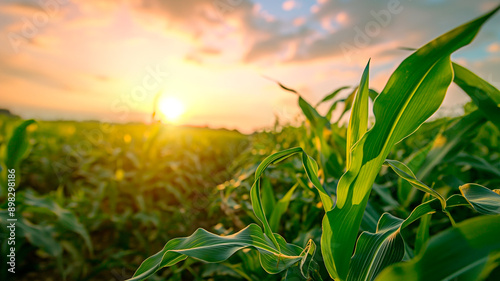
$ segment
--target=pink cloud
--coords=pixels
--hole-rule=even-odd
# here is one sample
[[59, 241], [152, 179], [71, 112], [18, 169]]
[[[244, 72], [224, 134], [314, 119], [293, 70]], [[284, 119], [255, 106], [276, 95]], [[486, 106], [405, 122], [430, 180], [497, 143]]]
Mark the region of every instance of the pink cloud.
[[295, 18], [293, 22], [295, 26], [300, 26], [304, 24], [306, 20], [305, 17], [297, 17], [299, 18]]
[[297, 8], [297, 3], [293, 0], [288, 0], [284, 2], [282, 6], [283, 10], [288, 11], [289, 11], [295, 8], [296, 6]]
[[17, 3], [11, 3], [7, 4], [4, 4], [0, 5], [0, 13], [15, 15], [18, 15], [31, 16], [36, 13], [43, 12], [45, 11], [38, 6], [37, 6], [29, 4]]
[[493, 43], [488, 46], [487, 50], [491, 53], [495, 53], [500, 51], [500, 44], [496, 42], [497, 43]]
[[335, 31], [335, 29], [333, 25], [332, 24], [332, 19], [329, 17], [325, 17], [321, 19], [321, 25], [323, 28], [324, 29], [331, 32]]
[[259, 14], [259, 13], [262, 9], [262, 5], [258, 3], [254, 4], [254, 5], [252, 9], [253, 14], [255, 15]]
[[345, 12], [341, 12], [337, 14], [336, 18], [335, 18], [337, 22], [343, 25], [347, 24], [349, 20], [349, 17], [347, 13]]

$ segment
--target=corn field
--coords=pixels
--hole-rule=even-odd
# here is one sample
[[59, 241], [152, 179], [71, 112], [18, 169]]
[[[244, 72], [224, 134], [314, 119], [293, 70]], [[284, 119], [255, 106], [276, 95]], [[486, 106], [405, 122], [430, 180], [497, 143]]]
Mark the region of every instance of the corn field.
[[[408, 51], [408, 56], [391, 75], [384, 89], [379, 93], [370, 87], [370, 60], [357, 84], [336, 89], [316, 104], [311, 104], [293, 87], [276, 82], [276, 87], [295, 96], [302, 113], [302, 124], [298, 127], [277, 122], [273, 129], [248, 135], [233, 131], [137, 124], [103, 126], [96, 122], [53, 122], [1, 117], [1, 223], [6, 225], [9, 202], [8, 170], [20, 170], [16, 179], [17, 253], [19, 280], [294, 280], [377, 281], [500, 280], [500, 91], [485, 80], [451, 59], [451, 55], [473, 42], [483, 25], [498, 11], [499, 7], [434, 39], [420, 48]], [[471, 98], [462, 116], [433, 118], [453, 83]], [[1, 253], [8, 253], [8, 241], [4, 235]], [[332, 121], [332, 113], [339, 108], [343, 114]], [[344, 100], [337, 97], [343, 93], [350, 93]], [[3, 262], [1, 274], [8, 272]], [[342, 122], [343, 116], [349, 116], [348, 122]]]

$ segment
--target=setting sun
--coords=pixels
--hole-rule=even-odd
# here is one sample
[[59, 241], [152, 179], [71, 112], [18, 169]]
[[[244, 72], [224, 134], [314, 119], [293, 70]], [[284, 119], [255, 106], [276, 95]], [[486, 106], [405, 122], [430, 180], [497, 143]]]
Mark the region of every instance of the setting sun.
[[165, 121], [173, 123], [178, 121], [185, 111], [185, 107], [183, 102], [179, 99], [175, 97], [166, 97], [160, 99], [158, 107]]

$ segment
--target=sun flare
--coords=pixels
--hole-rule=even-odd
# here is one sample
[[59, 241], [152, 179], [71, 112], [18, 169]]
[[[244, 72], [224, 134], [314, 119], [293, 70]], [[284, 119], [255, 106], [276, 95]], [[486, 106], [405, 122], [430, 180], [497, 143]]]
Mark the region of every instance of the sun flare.
[[185, 106], [183, 102], [179, 99], [175, 97], [166, 97], [159, 100], [159, 110], [161, 113], [165, 121], [173, 123], [178, 122], [181, 116], [184, 114], [185, 110]]

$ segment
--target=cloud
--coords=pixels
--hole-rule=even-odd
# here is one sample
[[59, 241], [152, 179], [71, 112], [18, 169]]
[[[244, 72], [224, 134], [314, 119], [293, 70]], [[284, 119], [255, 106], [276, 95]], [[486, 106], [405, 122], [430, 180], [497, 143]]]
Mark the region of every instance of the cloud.
[[[288, 59], [288, 62], [303, 62], [331, 58], [338, 58], [343, 59], [346, 55], [351, 56], [361, 54], [366, 57], [384, 50], [374, 51], [382, 46], [392, 45], [395, 38], [403, 46], [419, 47], [435, 37], [461, 24], [465, 21], [481, 14], [484, 5], [492, 1], [485, 1], [480, 5], [469, 1], [461, 0], [459, 4], [451, 5], [450, 1], [427, 2], [389, 1], [385, 2], [365, 1], [349, 1], [331, 0], [329, 1], [320, 1], [311, 8], [312, 12], [303, 27], [311, 28], [317, 33], [313, 40], [307, 44], [301, 44], [295, 56]], [[487, 31], [494, 23], [488, 23], [482, 35], [476, 40], [475, 44], [480, 45], [483, 40], [495, 41], [495, 32]], [[314, 28], [317, 22], [328, 33], [322, 33]], [[290, 39], [286, 37], [279, 34], [275, 35], [285, 41]], [[281, 44], [275, 37], [272, 41], [277, 45]], [[491, 50], [496, 51], [496, 45], [492, 45]]]
[[344, 25], [348, 23], [349, 19], [349, 15], [345, 12], [339, 12], [336, 16], [335, 18], [338, 23]]
[[[192, 95], [193, 102], [202, 96], [209, 101], [214, 95], [222, 92], [220, 99], [231, 104], [244, 103], [259, 107], [261, 95], [282, 94], [279, 88], [273, 86], [271, 91], [261, 85], [261, 73], [274, 77], [302, 91], [312, 102], [335, 87], [359, 83], [359, 77], [368, 58], [372, 57], [372, 86], [381, 89], [392, 71], [409, 52], [398, 47], [418, 47], [439, 35], [481, 14], [496, 1], [486, 0], [470, 1], [462, 0], [418, 1], [400, 0], [401, 12], [387, 15], [388, 3], [396, 1], [326, 0], [311, 1], [306, 5], [304, 1], [283, 0], [273, 4], [263, 0], [73, 0], [60, 9], [60, 13], [31, 38], [27, 38], [19, 56], [12, 56], [7, 33], [23, 31], [23, 18], [31, 19], [32, 15], [44, 11], [37, 0], [0, 4], [0, 74], [2, 93], [7, 89], [29, 99], [37, 94], [37, 89], [52, 102], [57, 102], [60, 95], [68, 104], [73, 97], [84, 98], [88, 96], [104, 110], [109, 110], [110, 98], [131, 90], [142, 78], [142, 70], [149, 64], [161, 63], [176, 73], [176, 79], [169, 80], [165, 87], [186, 95]], [[483, 29], [472, 46], [466, 48], [457, 59], [468, 62], [468, 66], [498, 85], [500, 78], [495, 77], [499, 62], [495, 60], [500, 52], [498, 25], [500, 18], [497, 14]], [[292, 106], [296, 106], [296, 99], [284, 92], [283, 97]], [[267, 107], [277, 109], [284, 99], [270, 98], [275, 104]], [[223, 124], [229, 115], [221, 110], [218, 123]], [[271, 123], [271, 111], [262, 113]], [[200, 109], [204, 117], [209, 118], [210, 114]]]
[[[163, 1], [159, 0], [129, 0], [129, 4], [133, 8], [135, 19], [147, 27], [156, 29], [159, 33], [174, 34], [192, 46], [191, 50], [186, 54], [186, 58], [199, 63], [204, 62], [206, 57], [222, 56], [238, 52], [242, 63], [287, 63], [294, 62], [301, 63], [336, 57], [342, 59], [348, 54], [364, 52], [392, 41], [395, 34], [401, 34], [406, 41], [404, 45], [417, 47], [433, 37], [427, 35], [437, 29], [445, 31], [451, 27], [447, 18], [457, 18], [456, 14], [447, 13], [450, 7], [448, 1], [428, 3], [414, 3], [400, 0], [401, 13], [390, 14], [386, 25], [384, 17], [391, 1], [379, 2], [354, 0], [349, 2], [339, 0], [319, 1], [310, 8], [310, 13], [289, 19], [278, 18], [265, 9], [263, 4], [246, 0], [237, 1], [207, 0]], [[297, 2], [293, 0], [282, 1], [282, 8], [286, 11], [299, 8]], [[363, 37], [369, 28], [376, 29], [374, 36], [369, 35], [366, 44], [356, 44], [356, 39]], [[96, 0], [92, 0], [79, 5], [89, 6], [93, 3], [102, 3]], [[473, 9], [474, 4], [465, 4], [471, 7], [467, 12]], [[464, 9], [460, 8], [456, 10], [464, 13]], [[217, 50], [217, 52], [206, 52], [206, 50]], [[113, 4], [101, 4], [105, 7]], [[345, 48], [346, 44], [354, 48]], [[430, 4], [433, 9], [427, 9]], [[234, 62], [235, 56], [231, 55]]]
[[293, 0], [288, 0], [284, 2], [283, 2], [282, 6], [283, 10], [288, 11], [289, 11], [297, 7], [297, 3]]
[[[310, 29], [306, 28], [301, 28], [300, 30], [294, 33], [284, 34], [269, 34], [267, 37], [255, 42], [244, 58], [244, 62], [251, 63], [261, 61], [265, 59], [269, 59], [278, 63], [281, 62], [287, 61], [296, 56], [300, 49], [304, 49], [303, 45], [307, 42], [307, 38], [313, 36], [314, 32]], [[284, 56], [284, 53], [287, 49], [292, 52]]]
[[193, 33], [196, 36], [201, 36], [200, 32], [210, 32], [210, 28], [220, 28], [229, 25], [234, 25], [234, 15], [238, 14], [241, 15], [243, 11], [247, 16], [251, 15], [253, 10], [259, 7], [255, 8], [252, 2], [245, 0], [234, 1], [212, 0], [195, 0], [173, 1], [151, 0], [131, 0], [130, 5], [137, 11], [150, 16], [156, 14], [155, 20], [164, 20], [168, 29], [179, 29]]
[[492, 53], [496, 53], [500, 51], [500, 44], [497, 42], [490, 44], [487, 49], [488, 51], [488, 52]]
[[[176, 34], [184, 38], [196, 50], [188, 52], [187, 59], [199, 63], [204, 61], [203, 56], [226, 55], [231, 56], [230, 53], [238, 53], [242, 61], [249, 62], [264, 56], [276, 54], [289, 40], [280, 41], [279, 39], [275, 41], [271, 38], [280, 37], [280, 33], [285, 25], [281, 22], [276, 22], [275, 17], [259, 5], [246, 0], [236, 1], [191, 0], [184, 1], [135, 0], [133, 4], [134, 10], [139, 19], [143, 24], [148, 25], [148, 20], [155, 22], [159, 20], [165, 23], [161, 32], [168, 34]], [[295, 21], [297, 25], [303, 24], [306, 18]], [[207, 52], [207, 50], [217, 50], [217, 52]], [[150, 20], [153, 15], [154, 19]]]
[[0, 13], [9, 15], [14, 16], [32, 16], [34, 13], [45, 12], [42, 8], [42, 7], [33, 3], [3, 3], [5, 4], [0, 4]]
[[47, 68], [39, 68], [31, 58], [19, 55], [17, 56], [0, 56], [0, 73], [7, 77], [14, 78], [21, 77], [33, 84], [38, 84], [66, 91], [72, 91], [73, 87], [71, 86], [56, 73]]
[[294, 26], [300, 26], [304, 24], [306, 20], [306, 18], [304, 17], [297, 17], [299, 18], [295, 18], [293, 22], [294, 24]]

